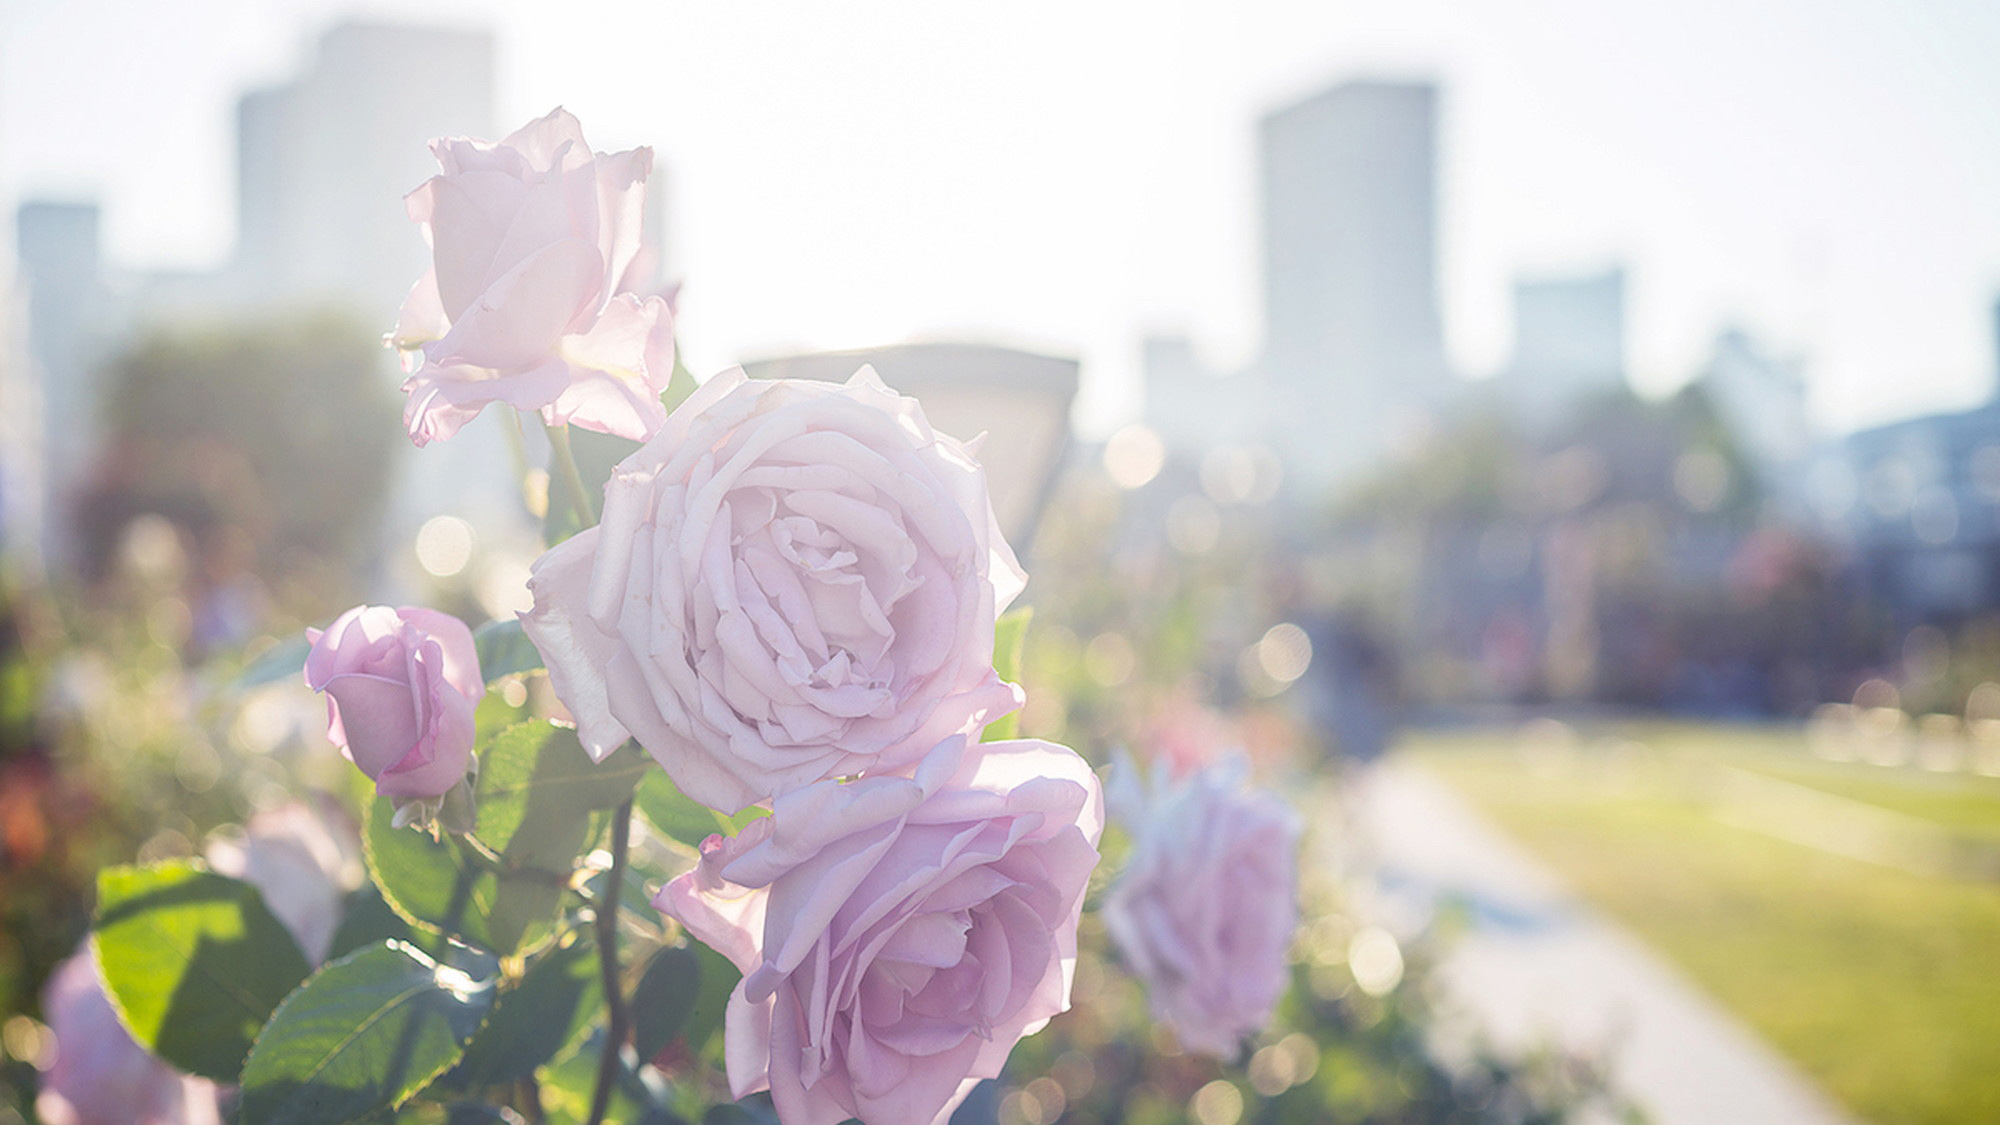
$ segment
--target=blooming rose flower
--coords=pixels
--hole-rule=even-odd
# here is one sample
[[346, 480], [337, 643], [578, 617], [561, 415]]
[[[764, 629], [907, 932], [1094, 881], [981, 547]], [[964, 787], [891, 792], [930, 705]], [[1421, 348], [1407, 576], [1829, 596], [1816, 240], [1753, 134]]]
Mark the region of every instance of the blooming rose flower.
[[42, 998], [43, 1012], [57, 1043], [53, 1057], [44, 1067], [35, 1108], [46, 1125], [222, 1125], [214, 1082], [182, 1073], [145, 1050], [123, 1027], [104, 989], [91, 950], [86, 946], [59, 965], [46, 984]]
[[1162, 783], [1150, 797], [1136, 789], [1128, 762], [1119, 763], [1112, 807], [1135, 836], [1132, 854], [1101, 909], [1108, 932], [1127, 963], [1146, 982], [1154, 1018], [1173, 1027], [1184, 1047], [1228, 1060], [1238, 1055], [1243, 1037], [1265, 1028], [1288, 980], [1288, 949], [1297, 920], [1295, 851], [1298, 825], [1288, 808], [1273, 795], [1244, 789], [1240, 759], [1208, 767], [1175, 784]]
[[210, 843], [205, 854], [212, 870], [256, 885], [269, 909], [296, 939], [309, 962], [317, 964], [324, 961], [345, 908], [345, 895], [360, 884], [359, 832], [339, 808], [319, 809], [298, 800], [253, 815], [239, 839], [218, 839]]
[[915, 399], [895, 395], [865, 367], [845, 384], [804, 380], [749, 381], [738, 369], [716, 376], [683, 403], [651, 441], [620, 464], [606, 486], [603, 522], [552, 549], [536, 563], [530, 584], [535, 605], [522, 619], [589, 751], [600, 759], [631, 736], [647, 749], [691, 798], [732, 811], [820, 779], [907, 766], [951, 734], [972, 730], [1020, 705], [1019, 689], [1000, 680], [991, 665], [995, 620], [1026, 579], [995, 523], [982, 470], [964, 444], [932, 431]]
[[732, 1091], [739, 1098], [768, 1087], [780, 1117], [790, 1125], [831, 1125], [855, 1116], [875, 1125], [919, 1125], [943, 1121], [981, 1078], [996, 1077], [1015, 1043], [1067, 1008], [1079, 916], [1102, 827], [1102, 794], [1093, 773], [1073, 751], [1037, 740], [972, 744], [957, 735], [939, 746], [911, 777], [873, 776], [848, 783], [820, 782], [777, 798], [772, 816], [755, 821], [735, 838], [710, 837], [697, 868], [668, 884], [654, 903], [745, 972], [726, 1009], [725, 1056]]
[[435, 610], [413, 607], [360, 606], [343, 613], [325, 631], [307, 630], [312, 646], [304, 666], [307, 685], [328, 695], [329, 736], [371, 780], [380, 794], [401, 799], [441, 798], [465, 777], [472, 763], [474, 709], [485, 691], [471, 634], [464, 622]]
[[432, 245], [434, 267], [413, 289], [391, 340], [409, 356], [405, 423], [415, 444], [448, 438], [489, 403], [502, 401], [524, 410], [540, 410], [550, 424], [568, 423], [637, 440], [647, 439], [666, 417], [659, 397], [673, 371], [672, 316], [666, 299], [622, 291], [639, 249], [645, 183], [653, 156], [647, 147], [609, 155], [591, 152], [574, 117], [559, 108], [496, 144], [460, 138], [437, 140], [431, 147], [443, 171], [408, 196], [408, 209]]

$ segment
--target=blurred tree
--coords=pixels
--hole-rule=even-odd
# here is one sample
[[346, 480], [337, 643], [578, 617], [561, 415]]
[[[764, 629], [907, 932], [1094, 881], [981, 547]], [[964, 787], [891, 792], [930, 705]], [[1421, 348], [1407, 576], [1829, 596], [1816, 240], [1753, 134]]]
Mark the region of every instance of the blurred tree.
[[324, 571], [324, 563], [349, 560], [373, 543], [373, 522], [385, 497], [399, 435], [396, 398], [375, 335], [346, 319], [317, 315], [243, 325], [157, 331], [115, 362], [107, 380], [105, 453], [76, 517], [89, 579], [106, 574], [127, 526], [140, 515], [157, 514], [177, 525], [191, 541], [196, 586], [222, 584], [248, 571], [270, 582], [300, 570]]

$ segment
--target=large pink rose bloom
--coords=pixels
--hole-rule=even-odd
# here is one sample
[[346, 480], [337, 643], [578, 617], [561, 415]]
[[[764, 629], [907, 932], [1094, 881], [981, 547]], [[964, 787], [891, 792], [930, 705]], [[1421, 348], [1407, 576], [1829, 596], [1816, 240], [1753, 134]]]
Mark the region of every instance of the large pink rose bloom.
[[470, 630], [458, 618], [433, 610], [415, 607], [360, 606], [343, 613], [325, 631], [307, 630], [312, 646], [305, 664], [306, 685], [328, 695], [329, 737], [373, 781], [379, 794], [402, 799], [440, 798], [466, 776], [473, 757], [475, 707], [485, 691]]
[[921, 1125], [943, 1121], [980, 1079], [997, 1076], [1015, 1043], [1067, 1008], [1079, 917], [1102, 826], [1102, 795], [1093, 773], [1072, 750], [1035, 740], [970, 745], [955, 736], [922, 763], [914, 778], [875, 776], [848, 783], [822, 782], [777, 798], [772, 816], [755, 821], [736, 838], [711, 837], [697, 868], [668, 884], [654, 903], [745, 972], [726, 1009], [725, 1054], [731, 1089], [738, 1098], [768, 1087], [786, 1125], [831, 1125], [855, 1116], [874, 1125]]
[[646, 747], [688, 796], [733, 811], [817, 780], [908, 765], [951, 734], [969, 731], [1020, 705], [1019, 691], [996, 676], [991, 657], [996, 616], [1019, 591], [1025, 578], [995, 522], [983, 472], [964, 444], [932, 430], [915, 400], [892, 393], [865, 367], [845, 384], [802, 380], [751, 381], [736, 369], [715, 377], [682, 404], [652, 441], [621, 463], [606, 486], [602, 524], [550, 550], [533, 567], [534, 609], [522, 619], [589, 751], [600, 759], [630, 737]]
[[574, 117], [559, 108], [496, 144], [460, 138], [437, 140], [431, 147], [443, 171], [408, 196], [409, 215], [423, 226], [435, 263], [408, 298], [391, 341], [410, 357], [405, 423], [415, 444], [448, 438], [492, 402], [541, 411], [547, 420], [644, 441], [666, 417], [659, 397], [673, 371], [672, 317], [666, 299], [623, 291], [639, 251], [645, 182], [653, 160], [648, 147], [609, 155], [591, 152]]
[[1296, 867], [1297, 821], [1276, 796], [1244, 788], [1241, 762], [1232, 760], [1200, 770], [1178, 783], [1163, 783], [1150, 796], [1136, 789], [1128, 763], [1120, 763], [1112, 807], [1134, 836], [1133, 852], [1100, 911], [1110, 935], [1127, 964], [1146, 983], [1154, 1018], [1172, 1027], [1185, 1048], [1232, 1061], [1240, 1052], [1243, 1039], [1266, 1027], [1288, 981], [1288, 951], [1298, 917]]
[[46, 1125], [222, 1125], [214, 1082], [182, 1073], [145, 1050], [121, 1024], [103, 986], [92, 952], [87, 945], [58, 966], [42, 991], [43, 1014], [56, 1038], [56, 1049], [43, 1074], [35, 1108]]

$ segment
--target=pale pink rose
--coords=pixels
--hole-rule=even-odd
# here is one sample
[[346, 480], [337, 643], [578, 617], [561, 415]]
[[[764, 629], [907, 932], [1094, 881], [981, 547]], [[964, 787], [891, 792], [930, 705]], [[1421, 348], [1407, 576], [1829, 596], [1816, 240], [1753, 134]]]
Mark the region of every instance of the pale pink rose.
[[253, 815], [240, 838], [212, 840], [205, 851], [211, 870], [255, 885], [269, 909], [294, 937], [310, 963], [324, 962], [345, 907], [345, 895], [360, 884], [360, 844], [357, 828], [338, 807], [318, 808], [297, 800]]
[[995, 523], [983, 471], [964, 444], [932, 431], [915, 399], [897, 396], [865, 367], [845, 384], [804, 380], [750, 381], [737, 369], [716, 376], [682, 404], [650, 442], [619, 465], [606, 486], [602, 524], [550, 550], [533, 567], [534, 608], [522, 618], [589, 752], [601, 759], [630, 737], [646, 747], [689, 797], [731, 811], [821, 779], [905, 766], [954, 733], [971, 731], [1020, 705], [1019, 689], [1000, 680], [991, 666], [995, 621], [1026, 578]]
[[1100, 911], [1110, 936], [1128, 966], [1146, 983], [1154, 1018], [1172, 1027], [1185, 1048], [1231, 1061], [1239, 1054], [1244, 1038], [1266, 1028], [1289, 979], [1289, 945], [1297, 922], [1296, 817], [1275, 795], [1245, 788], [1240, 758], [1202, 769], [1178, 782], [1162, 782], [1150, 796], [1137, 788], [1129, 762], [1118, 763], [1112, 807], [1134, 836], [1131, 855]]
[[886, 776], [818, 783], [777, 798], [772, 816], [754, 821], [737, 838], [710, 837], [696, 869], [667, 884], [654, 903], [745, 972], [726, 1008], [725, 1057], [732, 1092], [739, 1098], [768, 1087], [786, 1125], [831, 1125], [855, 1116], [874, 1125], [923, 1125], [944, 1120], [980, 1079], [997, 1076], [1016, 1042], [1068, 1007], [1079, 916], [1102, 828], [1102, 797], [1096, 777], [1073, 751], [1037, 740], [972, 744], [955, 735], [924, 761], [913, 778]]
[[471, 634], [463, 621], [438, 611], [415, 607], [361, 606], [343, 613], [325, 631], [307, 630], [312, 646], [305, 664], [306, 685], [328, 696], [329, 736], [375, 784], [378, 794], [403, 799], [440, 798], [465, 777], [473, 759], [474, 709], [485, 691]]
[[102, 984], [91, 950], [87, 945], [57, 967], [42, 992], [43, 1015], [57, 1041], [53, 1057], [45, 1062], [35, 1108], [46, 1125], [222, 1125], [214, 1082], [182, 1073], [142, 1048], [120, 1022]]
[[609, 155], [591, 152], [574, 117], [559, 108], [496, 144], [460, 138], [437, 140], [431, 147], [443, 171], [408, 196], [408, 210], [432, 246], [434, 267], [413, 289], [390, 341], [405, 351], [409, 367], [405, 423], [415, 444], [446, 439], [493, 401], [542, 412], [546, 420], [644, 441], [666, 418], [660, 398], [673, 369], [672, 315], [666, 299], [629, 292], [627, 277], [639, 253], [645, 183], [653, 160], [648, 147]]

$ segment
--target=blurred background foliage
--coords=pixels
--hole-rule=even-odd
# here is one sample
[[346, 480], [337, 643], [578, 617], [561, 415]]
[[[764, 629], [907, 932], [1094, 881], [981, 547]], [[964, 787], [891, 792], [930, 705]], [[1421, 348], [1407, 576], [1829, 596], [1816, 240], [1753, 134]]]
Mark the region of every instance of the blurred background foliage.
[[329, 314], [303, 314], [255, 323], [155, 329], [109, 365], [103, 455], [76, 509], [85, 581], [108, 579], [127, 532], [142, 515], [162, 516], [184, 537], [190, 581], [197, 589], [218, 591], [245, 577], [311, 602], [315, 586], [342, 585], [355, 566], [378, 550], [377, 530], [399, 447], [400, 398], [386, 377], [379, 338], [351, 320]]

